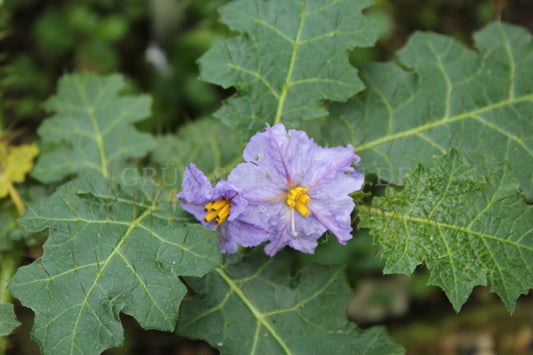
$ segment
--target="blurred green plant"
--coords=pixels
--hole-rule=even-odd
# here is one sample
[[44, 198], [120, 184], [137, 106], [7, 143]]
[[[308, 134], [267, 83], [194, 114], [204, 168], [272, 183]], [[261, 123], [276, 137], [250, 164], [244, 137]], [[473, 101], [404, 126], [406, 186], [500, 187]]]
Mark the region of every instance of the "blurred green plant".
[[[151, 1], [135, 0], [124, 2], [116, 1], [84, 0], [77, 2], [59, 1], [44, 4], [33, 1], [7, 1], [0, 19], [0, 29], [9, 27], [9, 31], [3, 31], [0, 40], [4, 39], [4, 52], [0, 60], [5, 61], [0, 84], [5, 89], [7, 125], [23, 126], [21, 121], [31, 122], [34, 130], [44, 116], [40, 103], [51, 94], [55, 83], [61, 74], [76, 70], [88, 70], [103, 74], [119, 71], [128, 74], [132, 79], [128, 84], [131, 92], [149, 92], [154, 98], [154, 120], [141, 124], [142, 128], [153, 132], [164, 133], [175, 130], [182, 122], [205, 116], [215, 110], [221, 97], [219, 89], [197, 80], [198, 74], [196, 59], [216, 41], [227, 34], [228, 30], [217, 22], [217, 9], [228, 0], [202, 1]], [[149, 48], [157, 48], [169, 70], [163, 71], [155, 66], [149, 54]]]

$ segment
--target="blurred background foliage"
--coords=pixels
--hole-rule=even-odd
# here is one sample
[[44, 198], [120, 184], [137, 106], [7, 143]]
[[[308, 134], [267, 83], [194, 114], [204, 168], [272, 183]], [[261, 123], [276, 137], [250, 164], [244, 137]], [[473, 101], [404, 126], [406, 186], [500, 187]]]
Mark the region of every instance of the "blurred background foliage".
[[[227, 92], [197, 80], [198, 72], [196, 61], [213, 43], [231, 35], [228, 29], [217, 22], [217, 9], [229, 0], [81, 0], [77, 1], [5, 0], [0, 13], [0, 82], [3, 93], [5, 126], [34, 130], [45, 116], [40, 103], [54, 92], [57, 80], [63, 73], [78, 70], [89, 70], [103, 74], [119, 71], [127, 75], [131, 92], [148, 92], [154, 99], [152, 119], [141, 126], [152, 133], [166, 133], [175, 131], [180, 124], [211, 114], [231, 91]], [[430, 30], [451, 35], [471, 45], [471, 33], [490, 21], [499, 18], [512, 23], [531, 26], [532, 0], [502, 0], [376, 0], [376, 8], [387, 14], [391, 21], [393, 31], [374, 48], [351, 52], [351, 61], [355, 66], [370, 61], [390, 59], [396, 50], [404, 44], [410, 34], [416, 30]]]
[[[127, 91], [147, 93], [153, 97], [152, 118], [139, 125], [143, 130], [158, 134], [176, 133], [179, 127], [208, 116], [218, 108], [221, 101], [233, 92], [199, 81], [196, 61], [213, 43], [233, 35], [228, 29], [217, 22], [218, 8], [230, 0], [54, 0], [5, 0], [0, 10], [0, 126], [9, 129], [11, 141], [32, 141], [37, 128], [45, 117], [41, 103], [54, 92], [58, 78], [64, 73], [79, 70], [88, 70], [103, 74], [120, 71], [129, 79]], [[346, 309], [348, 317], [364, 327], [375, 324], [387, 324], [393, 336], [413, 354], [533, 354], [533, 302], [531, 296], [520, 299], [515, 315], [509, 316], [504, 307], [486, 288], [477, 288], [459, 315], [455, 314], [442, 292], [438, 288], [426, 287], [427, 270], [419, 270], [412, 279], [399, 276], [382, 276], [379, 253], [367, 232], [362, 231], [344, 247], [339, 246], [333, 237], [324, 238], [315, 255], [297, 255], [295, 269], [311, 262], [346, 265], [348, 277], [356, 290]], [[390, 60], [414, 30], [429, 30], [450, 35], [472, 47], [472, 33], [491, 21], [498, 19], [533, 29], [533, 0], [375, 0], [375, 8], [389, 16], [392, 30], [373, 49], [353, 49], [349, 60], [356, 66], [372, 61]], [[211, 354], [216, 352], [203, 343], [180, 340], [171, 334], [142, 331], [135, 321], [124, 315], [126, 327], [126, 343], [124, 347], [106, 352], [111, 354], [158, 353]], [[34, 354], [37, 350], [28, 337], [31, 312], [19, 312], [19, 316], [25, 323], [16, 333], [10, 351], [14, 354]], [[202, 139], [201, 125], [210, 125], [207, 121], [194, 127], [185, 128], [177, 140], [164, 136], [159, 137], [163, 148], [174, 149], [188, 142]], [[231, 162], [232, 156], [222, 157], [225, 164]]]

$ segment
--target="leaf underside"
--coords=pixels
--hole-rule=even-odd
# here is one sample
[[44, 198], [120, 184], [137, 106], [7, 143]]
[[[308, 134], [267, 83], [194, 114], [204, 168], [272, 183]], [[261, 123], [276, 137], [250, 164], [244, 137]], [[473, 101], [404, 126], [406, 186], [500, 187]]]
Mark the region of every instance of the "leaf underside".
[[363, 331], [347, 321], [344, 314], [344, 307], [351, 294], [342, 268], [313, 265], [305, 269], [295, 277], [290, 276], [291, 260], [290, 253], [282, 252], [270, 259], [260, 250], [256, 250], [245, 258], [234, 255], [226, 258], [226, 264], [200, 279], [187, 278], [186, 283], [196, 292], [196, 297], [183, 302], [177, 328], [178, 334], [195, 339], [204, 339], [221, 350], [223, 354], [402, 354], [402, 348], [387, 337], [384, 328], [378, 327]]
[[368, 90], [345, 104], [332, 105], [330, 117], [324, 120], [318, 139], [336, 145], [350, 142], [362, 159], [360, 169], [367, 173], [376, 173], [383, 179], [401, 185], [404, 172], [414, 170], [419, 163], [431, 164], [433, 155], [442, 155], [454, 147], [458, 148], [468, 161], [476, 165], [481, 173], [494, 168], [502, 161], [508, 161], [528, 200], [533, 200], [533, 123], [531, 116], [533, 109], [533, 51], [532, 35], [525, 29], [502, 23], [494, 23], [474, 35], [477, 52], [470, 50], [452, 38], [434, 33], [415, 33], [404, 48], [397, 53], [397, 62], [367, 65], [359, 73]]
[[533, 207], [527, 205], [518, 190], [518, 183], [506, 164], [488, 174], [487, 178], [477, 178], [471, 165], [466, 163], [456, 150], [452, 150], [449, 154], [435, 161], [435, 166], [431, 169], [420, 167], [406, 179], [405, 186], [402, 190], [388, 188], [384, 197], [374, 199], [370, 208], [359, 208], [361, 220], [360, 226], [370, 228], [375, 240], [383, 249], [382, 254], [386, 261], [385, 273], [401, 273], [410, 275], [418, 264], [425, 263], [431, 273], [429, 284], [439, 286], [445, 291], [455, 310], [459, 311], [475, 285], [487, 285], [487, 276], [491, 283], [491, 289], [499, 295], [511, 313], [519, 295], [527, 293], [533, 286]]
[[119, 316], [120, 311], [133, 316], [143, 328], [170, 331], [174, 329], [180, 303], [187, 290], [178, 276], [201, 276], [220, 264], [217, 234], [198, 225], [183, 225], [174, 210], [177, 206], [160, 201], [158, 186], [125, 187], [114, 181], [87, 174], [73, 182], [64, 185], [46, 201], [30, 208], [20, 220], [29, 231], [38, 231], [49, 228], [49, 237], [44, 246], [44, 255], [30, 265], [19, 269], [10, 284], [10, 291], [26, 306], [35, 311], [35, 322], [32, 333], [44, 353], [73, 354], [77, 353], [97, 354], [110, 347], [120, 345], [124, 338]]
[[238, 92], [226, 101], [223, 106], [215, 115], [229, 125], [240, 128], [250, 134], [264, 128], [266, 123], [277, 123], [282, 121], [290, 126], [295, 126], [300, 120], [322, 116], [328, 113], [322, 105], [324, 100], [343, 101], [365, 88], [357, 76], [357, 70], [348, 64], [348, 51], [356, 46], [365, 47], [372, 46], [384, 30], [384, 26], [374, 18], [361, 14], [362, 10], [374, 4], [371, 0], [354, 1], [346, 0], [327, 2], [320, 0], [306, 0], [288, 1], [284, 0], [262, 1], [239, 0], [232, 2], [220, 9], [221, 21], [242, 35], [216, 45], [199, 60], [202, 79], [226, 87], [236, 86]]
[[47, 101], [45, 107], [48, 112], [53, 112], [55, 115], [45, 120], [38, 131], [43, 146], [49, 147], [49, 151], [42, 153], [31, 175], [42, 182], [47, 183], [62, 180], [66, 175], [84, 172], [97, 172], [105, 177], [120, 174], [120, 166], [126, 159], [144, 156], [155, 144], [153, 138], [148, 134], [139, 132], [133, 127], [134, 123], [150, 115], [150, 98], [144, 95], [132, 96], [118, 96], [118, 92], [124, 87], [124, 79], [118, 74], [102, 77], [90, 73], [78, 73], [64, 76], [59, 80], [58, 93]]

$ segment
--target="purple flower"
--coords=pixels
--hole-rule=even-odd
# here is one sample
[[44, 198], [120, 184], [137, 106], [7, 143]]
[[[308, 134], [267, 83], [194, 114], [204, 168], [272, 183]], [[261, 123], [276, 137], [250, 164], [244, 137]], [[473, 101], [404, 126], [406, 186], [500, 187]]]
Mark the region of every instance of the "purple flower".
[[270, 257], [286, 245], [306, 253], [313, 253], [318, 239], [328, 230], [333, 233], [341, 244], [352, 238], [351, 220], [350, 215], [355, 205], [349, 194], [362, 188], [364, 176], [355, 169], [360, 159], [354, 152], [353, 146], [328, 148], [320, 147], [302, 131], [294, 130], [287, 131], [281, 123], [253, 136], [243, 154], [245, 162], [238, 165], [231, 173], [228, 180], [252, 206], [257, 208], [270, 233], [268, 238], [271, 242], [264, 249]]
[[254, 222], [253, 213], [256, 209], [248, 207], [248, 203], [236, 190], [232, 185], [225, 181], [219, 181], [214, 188], [203, 172], [198, 169], [192, 162], [185, 170], [182, 185], [183, 191], [177, 194], [184, 210], [192, 214], [205, 226], [213, 230], [218, 231], [220, 235], [219, 245], [221, 252], [234, 253], [238, 250], [237, 244], [247, 247], [255, 246], [267, 240], [268, 234], [267, 230]]

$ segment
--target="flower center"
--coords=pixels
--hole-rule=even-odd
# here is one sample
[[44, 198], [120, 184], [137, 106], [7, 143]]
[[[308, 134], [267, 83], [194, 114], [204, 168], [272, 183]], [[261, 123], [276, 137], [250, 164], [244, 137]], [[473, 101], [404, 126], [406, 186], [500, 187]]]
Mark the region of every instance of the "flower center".
[[226, 200], [216, 200], [206, 204], [204, 210], [208, 212], [204, 218], [205, 222], [209, 222], [214, 219], [217, 226], [229, 217], [230, 210], [230, 202]]
[[305, 193], [309, 190], [301, 187], [297, 187], [289, 190], [287, 198], [287, 204], [291, 209], [295, 208], [301, 214], [305, 217], [308, 217], [310, 213], [307, 207], [310, 201], [310, 197]]

